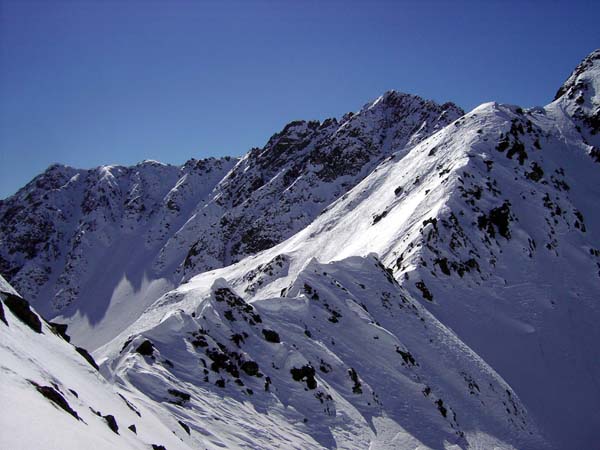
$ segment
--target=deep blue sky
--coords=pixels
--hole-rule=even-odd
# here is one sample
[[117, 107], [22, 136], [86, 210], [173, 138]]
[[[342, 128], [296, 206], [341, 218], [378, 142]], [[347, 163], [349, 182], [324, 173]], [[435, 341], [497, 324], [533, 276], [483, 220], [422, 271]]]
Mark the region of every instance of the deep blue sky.
[[600, 2], [460, 2], [357, 2], [267, 1], [214, 2], [154, 1], [24, 1], [0, 0], [0, 198], [11, 194], [54, 161], [82, 168], [104, 164], [131, 164], [147, 158], [179, 164], [192, 157], [240, 155], [253, 146], [260, 146], [286, 123], [295, 119], [321, 119], [359, 109], [363, 104], [390, 89], [413, 93], [442, 102], [451, 100], [468, 110], [489, 99], [529, 106], [547, 104], [574, 66], [594, 48], [600, 47]]

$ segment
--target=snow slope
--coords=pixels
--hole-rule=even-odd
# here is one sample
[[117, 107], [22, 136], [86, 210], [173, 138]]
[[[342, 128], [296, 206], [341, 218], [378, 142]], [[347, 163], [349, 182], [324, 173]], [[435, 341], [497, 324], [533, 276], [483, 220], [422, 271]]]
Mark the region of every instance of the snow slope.
[[[158, 401], [172, 393], [181, 400], [177, 412], [193, 425], [191, 439], [207, 439], [214, 447], [284, 448], [446, 448], [471, 446], [511, 448], [541, 447], [545, 445], [517, 396], [501, 377], [400, 287], [374, 254], [325, 264], [310, 260], [287, 288], [283, 297], [265, 298], [250, 304], [233, 291], [224, 278], [217, 278], [207, 291], [190, 290], [168, 294], [128, 334], [108, 345], [103, 371], [116, 385], [141, 392]], [[139, 356], [139, 346], [146, 341], [153, 355]]]
[[[148, 449], [162, 445], [170, 449], [190, 449], [178, 436], [186, 434], [172, 417], [157, 415], [146, 406], [146, 400], [124, 390], [117, 391], [53, 328], [36, 314], [8, 283], [0, 277], [0, 309], [1, 313], [0, 332], [0, 400], [4, 410], [0, 416], [0, 448], [7, 449], [96, 449]], [[24, 322], [7, 305], [21, 305], [20, 311], [29, 311]]]

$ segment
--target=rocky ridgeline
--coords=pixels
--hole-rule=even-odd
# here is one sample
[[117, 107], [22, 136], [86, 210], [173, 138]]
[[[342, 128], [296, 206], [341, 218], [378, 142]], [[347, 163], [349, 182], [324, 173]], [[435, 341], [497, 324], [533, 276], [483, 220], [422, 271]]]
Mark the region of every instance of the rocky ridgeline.
[[123, 240], [134, 239], [142, 246], [155, 251], [187, 220], [191, 210], [209, 194], [211, 190], [238, 161], [234, 158], [191, 160], [180, 167], [161, 164], [149, 160], [132, 167], [106, 166], [88, 170], [81, 170], [54, 164], [14, 195], [0, 202], [0, 271], [16, 286], [43, 309], [46, 301], [58, 311], [78, 298], [82, 287], [101, 266], [100, 261], [122, 244]]
[[[271, 138], [263, 149], [253, 149], [239, 161], [233, 158], [191, 160], [180, 167], [147, 161], [131, 167], [105, 166], [89, 170], [53, 165], [14, 195], [0, 202], [0, 272], [45, 313], [55, 313], [84, 297], [90, 302], [94, 301], [93, 274], [110, 266], [105, 284], [116, 283], [127, 270], [125, 257], [130, 258], [142, 248], [146, 251], [135, 264], [147, 278], [168, 278], [174, 287], [182, 280], [209, 269], [220, 267], [275, 245], [306, 226], [327, 206], [354, 186], [390, 153], [410, 147], [459, 117], [464, 112], [450, 102], [441, 106], [414, 96], [391, 91], [355, 114], [349, 113], [340, 120], [292, 122]], [[113, 257], [128, 245], [137, 247], [115, 261]]]
[[349, 113], [341, 119], [328, 119], [321, 123], [317, 121], [293, 121], [271, 138], [264, 148], [251, 150], [217, 187], [208, 211], [218, 211], [211, 217], [197, 216], [188, 222], [164, 248], [158, 264], [166, 264], [179, 259], [182, 249], [187, 251], [182, 268], [185, 280], [198, 273], [227, 265], [279, 243], [310, 224], [325, 208], [356, 185], [387, 157], [395, 152], [407, 152], [411, 147], [455, 120], [464, 113], [461, 109], [450, 103], [442, 105], [414, 96], [390, 91], [355, 114]]

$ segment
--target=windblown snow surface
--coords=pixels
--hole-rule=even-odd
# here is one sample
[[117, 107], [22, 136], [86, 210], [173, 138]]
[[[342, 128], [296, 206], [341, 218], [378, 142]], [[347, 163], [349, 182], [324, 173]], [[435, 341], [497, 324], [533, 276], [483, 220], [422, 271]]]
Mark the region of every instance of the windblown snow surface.
[[[346, 448], [351, 449], [458, 448], [573, 449], [594, 448], [600, 440], [600, 305], [600, 50], [585, 57], [548, 106], [529, 109], [489, 102], [462, 116], [450, 104], [440, 106], [393, 91], [338, 121], [293, 122], [261, 149], [253, 149], [212, 185], [203, 198], [190, 197], [187, 218], [179, 217], [170, 232], [165, 231], [144, 266], [155, 284], [161, 277], [169, 283], [151, 292], [139, 286], [111, 293], [110, 307], [119, 303], [124, 320], [114, 325], [100, 313], [97, 328], [69, 310], [81, 311], [86, 299], [73, 294], [64, 310], [57, 295], [53, 269], [36, 282], [27, 277], [52, 259], [43, 244], [30, 249], [18, 243], [2, 254], [4, 270], [59, 322], [69, 321], [75, 343], [91, 343], [102, 377], [72, 347], [43, 324], [43, 335], [26, 327], [4, 306], [7, 322], [0, 324], [3, 404], [15, 405], [15, 414], [2, 413], [2, 429], [0, 447], [29, 449], [26, 439], [37, 436], [73, 449], [97, 439], [99, 448], [152, 448], [150, 443], [170, 448]], [[41, 219], [63, 210], [23, 204], [30, 188], [41, 198], [59, 193], [68, 200], [62, 181], [44, 189], [32, 185], [1, 204], [3, 240], [39, 233]], [[85, 422], [53, 406], [29, 380], [58, 389]], [[123, 263], [135, 260], [139, 246], [122, 231]], [[107, 412], [122, 424], [139, 423], [137, 436], [120, 425], [118, 436], [105, 425]], [[25, 229], [11, 219], [40, 211]], [[144, 300], [124, 293], [145, 291]], [[81, 253], [91, 264], [107, 265]], [[143, 414], [141, 419], [118, 394]], [[18, 295], [3, 282], [3, 292]]]

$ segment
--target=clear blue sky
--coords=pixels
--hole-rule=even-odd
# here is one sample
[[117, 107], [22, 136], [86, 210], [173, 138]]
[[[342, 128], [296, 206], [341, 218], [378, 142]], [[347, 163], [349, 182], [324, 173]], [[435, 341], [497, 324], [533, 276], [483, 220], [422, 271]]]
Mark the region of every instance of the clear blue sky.
[[54, 161], [82, 168], [105, 164], [131, 164], [147, 158], [179, 164], [192, 157], [240, 155], [253, 146], [261, 146], [286, 123], [295, 119], [323, 119], [359, 109], [363, 104], [390, 89], [413, 93], [442, 102], [451, 100], [468, 110], [489, 99], [529, 106], [547, 104], [575, 65], [592, 50], [600, 46], [600, 2], [567, 1], [387, 2], [266, 1], [212, 2], [158, 1], [52, 1], [0, 0], [0, 199], [11, 194]]

